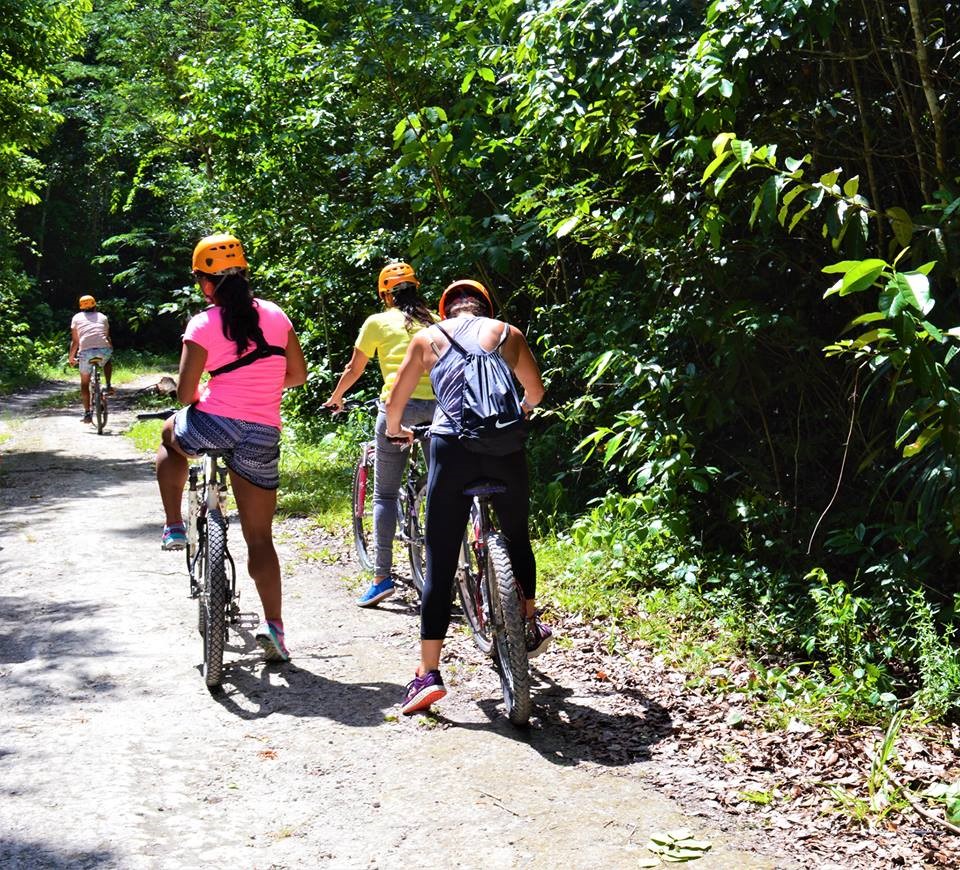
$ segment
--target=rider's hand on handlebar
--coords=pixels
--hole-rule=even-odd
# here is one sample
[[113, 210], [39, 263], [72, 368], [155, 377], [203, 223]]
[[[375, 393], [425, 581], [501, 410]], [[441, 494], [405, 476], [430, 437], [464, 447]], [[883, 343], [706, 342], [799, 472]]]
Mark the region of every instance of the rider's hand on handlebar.
[[343, 400], [336, 400], [332, 396], [321, 406], [329, 410], [333, 413], [341, 413], [344, 409], [344, 405]]
[[384, 432], [385, 436], [392, 444], [404, 445], [408, 446], [413, 443], [415, 436], [413, 430], [405, 426], [401, 425], [399, 431], [396, 433]]

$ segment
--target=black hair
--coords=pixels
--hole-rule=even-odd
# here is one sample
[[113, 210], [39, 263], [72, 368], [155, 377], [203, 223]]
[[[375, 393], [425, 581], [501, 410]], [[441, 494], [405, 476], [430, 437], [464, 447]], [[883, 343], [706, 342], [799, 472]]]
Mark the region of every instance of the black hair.
[[243, 355], [251, 342], [256, 343], [256, 336], [263, 338], [259, 323], [259, 314], [249, 282], [244, 273], [234, 273], [224, 276], [208, 276], [215, 284], [215, 301], [222, 311], [222, 326], [224, 337], [235, 342], [238, 356]]
[[435, 320], [432, 313], [419, 294], [417, 285], [412, 282], [403, 282], [394, 286], [391, 290], [393, 305], [403, 313], [405, 318], [405, 326], [408, 332], [413, 331], [423, 326], [431, 326]]

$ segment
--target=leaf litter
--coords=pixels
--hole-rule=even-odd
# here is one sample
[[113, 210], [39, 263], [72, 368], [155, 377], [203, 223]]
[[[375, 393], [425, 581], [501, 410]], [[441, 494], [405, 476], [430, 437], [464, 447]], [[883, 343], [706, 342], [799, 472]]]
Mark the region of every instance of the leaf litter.
[[[556, 725], [567, 744], [591, 744], [590, 759], [613, 767], [640, 762], [645, 781], [694, 812], [732, 830], [730, 816], [754, 823], [762, 833], [764, 845], [807, 866], [812, 856], [822, 868], [833, 865], [849, 870], [886, 867], [925, 868], [960, 866], [960, 837], [918, 816], [895, 787], [870, 793], [870, 767], [884, 738], [885, 727], [864, 725], [827, 733], [795, 717], [779, 730], [766, 729], [744, 693], [723, 694], [702, 685], [690, 685], [691, 676], [673, 668], [639, 644], [609, 654], [607, 627], [575, 616], [558, 617], [551, 613], [557, 636], [566, 639], [562, 647], [556, 643], [537, 663], [548, 664], [551, 680], [572, 690], [585, 707], [600, 708], [603, 716], [567, 706], [557, 709], [537, 695], [540, 726]], [[894, 760], [905, 788], [939, 814], [960, 812], [960, 725], [927, 725], [904, 727], [895, 742]], [[651, 835], [651, 844], [669, 850], [641, 860], [640, 867], [661, 866], [672, 849], [670, 863], [695, 860], [707, 852], [687, 843], [661, 843]], [[747, 661], [736, 661], [714, 670], [720, 686], [744, 686], [752, 673]], [[574, 762], [583, 753], [562, 749]], [[708, 842], [685, 832], [697, 847]]]

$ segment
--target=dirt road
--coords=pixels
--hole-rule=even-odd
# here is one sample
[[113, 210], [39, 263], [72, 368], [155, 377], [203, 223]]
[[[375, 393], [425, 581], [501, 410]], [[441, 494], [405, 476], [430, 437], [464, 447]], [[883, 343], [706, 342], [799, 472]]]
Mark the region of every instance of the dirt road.
[[[799, 866], [772, 853], [759, 831], [736, 830], [726, 817], [664, 799], [644, 783], [651, 773], [650, 749], [673, 727], [667, 712], [638, 693], [570, 676], [587, 640], [561, 644], [537, 660], [536, 719], [529, 731], [517, 731], [504, 719], [496, 676], [459, 631], [443, 664], [450, 693], [432, 716], [398, 717], [398, 703], [415, 661], [417, 624], [414, 600], [399, 595], [374, 612], [353, 606], [359, 576], [345, 545], [301, 519], [277, 525], [285, 576], [285, 619], [293, 663], [266, 666], [251, 638], [258, 611], [251, 581], [241, 569], [243, 630], [231, 638], [224, 695], [212, 698], [200, 680], [196, 604], [187, 598], [182, 554], [159, 551], [160, 514], [151, 461], [122, 435], [133, 415], [116, 410], [103, 437], [81, 424], [75, 410], [42, 409], [34, 395], [3, 399], [0, 440], [0, 863], [3, 867], [236, 868], [595, 868], [633, 868], [646, 857], [649, 834], [683, 826], [714, 845], [694, 868], [763, 868]], [[230, 546], [242, 566], [239, 526], [233, 523]]]

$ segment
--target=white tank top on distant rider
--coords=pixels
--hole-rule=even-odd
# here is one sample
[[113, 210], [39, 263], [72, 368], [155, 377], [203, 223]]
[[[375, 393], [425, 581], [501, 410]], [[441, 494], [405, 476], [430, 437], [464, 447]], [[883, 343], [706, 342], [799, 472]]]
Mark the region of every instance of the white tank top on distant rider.
[[110, 347], [108, 336], [108, 318], [103, 313], [92, 311], [79, 311], [73, 317], [71, 323], [71, 329], [76, 328], [79, 341], [79, 350]]

